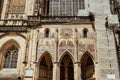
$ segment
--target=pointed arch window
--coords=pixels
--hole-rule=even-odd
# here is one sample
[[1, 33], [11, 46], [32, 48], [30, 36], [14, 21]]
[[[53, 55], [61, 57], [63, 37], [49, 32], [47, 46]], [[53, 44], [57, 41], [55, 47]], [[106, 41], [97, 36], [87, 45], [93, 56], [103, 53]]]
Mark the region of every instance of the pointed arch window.
[[45, 32], [45, 37], [48, 38], [49, 37], [49, 33], [50, 33], [49, 29], [46, 29]]
[[13, 46], [9, 47], [6, 53], [4, 63], [4, 68], [16, 68], [17, 66], [18, 52], [18, 50], [16, 46], [12, 45]]
[[88, 29], [85, 28], [83, 31], [83, 37], [86, 38], [88, 37]]

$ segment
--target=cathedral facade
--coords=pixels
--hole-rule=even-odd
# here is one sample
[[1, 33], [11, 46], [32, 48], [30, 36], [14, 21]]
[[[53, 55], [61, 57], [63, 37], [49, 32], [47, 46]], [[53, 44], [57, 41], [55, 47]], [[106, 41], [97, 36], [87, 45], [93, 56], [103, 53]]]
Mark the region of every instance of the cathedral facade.
[[[120, 29], [119, 24], [120, 20], [119, 16], [120, 10], [120, 2], [116, 0], [0, 0], [0, 80], [120, 80], [120, 56]], [[118, 5], [117, 7], [116, 9], [116, 5]]]

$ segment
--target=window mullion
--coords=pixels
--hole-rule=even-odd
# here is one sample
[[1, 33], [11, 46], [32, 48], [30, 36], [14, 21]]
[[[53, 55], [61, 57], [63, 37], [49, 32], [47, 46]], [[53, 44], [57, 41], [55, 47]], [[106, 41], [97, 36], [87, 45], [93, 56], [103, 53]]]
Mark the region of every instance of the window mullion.
[[67, 10], [66, 7], [67, 6], [66, 3], [67, 0], [65, 0], [65, 15], [63, 16], [66, 16], [67, 15], [66, 10]]
[[79, 11], [80, 7], [81, 0], [78, 0], [78, 9]]
[[73, 12], [74, 6], [74, 0], [72, 0], [72, 4], [71, 2], [72, 6], [72, 17], [74, 12], [74, 10]]
[[51, 2], [52, 6], [52, 17], [54, 14], [54, 6], [55, 8], [54, 4], [54, 0], [52, 0], [52, 4]]
[[58, 16], [60, 16], [60, 0], [59, 0], [59, 4], [58, 7], [59, 5], [58, 10], [58, 14], [59, 12]]
[[11, 68], [12, 58], [13, 53], [10, 53], [10, 57], [9, 68]]

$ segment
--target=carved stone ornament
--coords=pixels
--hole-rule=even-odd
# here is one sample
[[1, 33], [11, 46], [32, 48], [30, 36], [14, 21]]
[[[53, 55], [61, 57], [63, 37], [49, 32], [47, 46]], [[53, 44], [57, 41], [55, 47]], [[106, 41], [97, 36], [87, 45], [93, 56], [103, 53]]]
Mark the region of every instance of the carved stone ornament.
[[72, 36], [72, 31], [73, 33], [72, 29], [68, 28], [65, 28], [60, 30], [60, 35], [64, 37], [68, 37]]
[[26, 0], [8, 0], [9, 2], [8, 1], [9, 6], [8, 4], [9, 9], [8, 7], [8, 12], [12, 13], [16, 12], [20, 13], [18, 12], [24, 12]]
[[66, 51], [65, 47], [64, 49], [59, 49], [59, 52], [60, 54]]
[[66, 41], [64, 39], [62, 42], [61, 40], [60, 47], [66, 46]]
[[72, 47], [74, 46], [72, 41], [68, 40], [67, 42], [67, 46]]
[[69, 51], [70, 53], [74, 53], [74, 49], [73, 48], [69, 48], [65, 49], [66, 48], [63, 48], [59, 49], [59, 51], [60, 55], [61, 54], [65, 52], [65, 51]]
[[79, 51], [80, 51], [84, 52], [85, 50], [85, 45], [83, 44], [79, 44]]
[[66, 40], [62, 40], [60, 43], [60, 47], [74, 47], [74, 45], [72, 41], [71, 40], [67, 40], [66, 42]]
[[72, 48], [67, 50], [70, 51], [68, 52], [74, 53], [74, 49]]
[[88, 50], [91, 52], [95, 51], [94, 50], [94, 45], [93, 44], [89, 44], [87, 47], [87, 51]]

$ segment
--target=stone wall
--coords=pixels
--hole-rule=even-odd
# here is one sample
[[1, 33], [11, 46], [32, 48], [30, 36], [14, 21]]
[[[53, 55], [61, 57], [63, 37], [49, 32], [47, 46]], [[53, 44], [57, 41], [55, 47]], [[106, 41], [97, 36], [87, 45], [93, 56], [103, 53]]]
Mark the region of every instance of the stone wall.
[[[119, 80], [119, 73], [116, 49], [115, 40], [113, 30], [110, 29], [111, 25], [107, 25], [110, 27], [108, 28], [107, 29], [106, 23], [108, 19], [109, 15], [111, 15], [110, 8], [109, 0], [85, 0], [85, 10], [79, 10], [78, 16], [88, 16], [91, 14], [93, 18], [94, 16], [94, 21], [89, 22], [91, 23], [85, 22], [81, 22], [74, 23], [70, 22], [56, 23], [45, 23], [40, 22], [41, 20], [42, 19], [37, 20], [33, 20], [29, 21], [28, 16], [33, 16], [34, 12], [34, 6], [35, 0], [26, 0], [25, 11], [21, 14], [17, 13], [18, 17], [11, 17], [11, 15], [6, 19], [8, 22], [7, 24], [6, 21], [2, 20], [0, 22], [0, 26], [3, 27], [8, 27], [10, 26], [15, 27], [16, 25], [20, 29], [22, 25], [22, 27], [27, 26], [27, 30], [23, 31], [12, 31], [0, 32], [0, 64], [2, 64], [0, 67], [0, 78], [5, 78], [9, 74], [8, 78], [12, 78], [10, 77], [16, 78], [19, 76], [25, 80], [37, 80], [39, 77], [39, 66], [40, 61], [44, 54], [49, 53], [50, 56], [53, 64], [53, 80], [58, 80], [60, 79], [60, 75], [59, 64], [63, 56], [68, 52], [74, 64], [74, 73], [75, 79], [73, 80], [82, 80], [81, 77], [81, 61], [84, 54], [89, 53], [93, 60], [95, 68], [95, 72], [94, 76], [96, 80], [108, 80], [108, 79], [110, 75], [116, 78], [113, 80]], [[4, 52], [2, 52], [6, 46], [11, 43], [10, 40], [14, 41], [20, 46], [18, 55], [19, 53], [17, 68], [13, 69], [4, 69], [3, 67], [3, 63], [4, 61], [2, 59]], [[7, 4], [8, 0], [4, 0], [4, 3], [1, 16], [1, 20], [5, 18], [5, 16], [7, 8]], [[14, 20], [22, 20], [25, 24], [19, 24], [14, 25]], [[83, 32], [84, 28], [88, 30], [88, 34], [86, 39], [83, 35]], [[49, 31], [49, 36], [45, 38], [45, 30], [48, 29]], [[27, 71], [32, 73], [27, 75]], [[117, 22], [117, 19], [113, 19], [116, 20], [113, 24]], [[16, 16], [16, 14], [11, 14], [14, 16]], [[7, 71], [11, 72], [13, 73], [7, 73], [9, 72]], [[5, 43], [8, 42], [7, 45]], [[13, 74], [18, 74], [16, 75]], [[21, 18], [22, 15], [22, 19]]]

